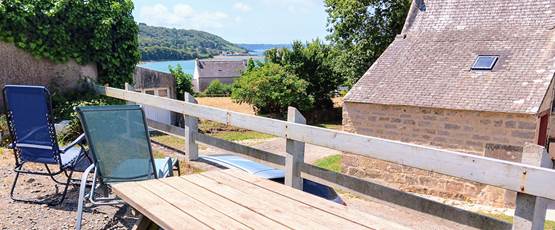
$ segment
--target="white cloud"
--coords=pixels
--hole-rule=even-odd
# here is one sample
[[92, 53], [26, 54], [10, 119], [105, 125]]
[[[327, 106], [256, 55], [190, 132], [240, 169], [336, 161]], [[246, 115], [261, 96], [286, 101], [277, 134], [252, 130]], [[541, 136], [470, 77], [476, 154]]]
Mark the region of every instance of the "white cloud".
[[139, 11], [139, 21], [152, 25], [170, 27], [191, 29], [204, 30], [223, 27], [225, 22], [229, 19], [229, 16], [225, 13], [218, 11], [195, 11], [190, 5], [184, 4], [180, 4], [174, 5], [171, 9], [161, 4], [154, 5], [149, 5], [141, 7]]
[[252, 10], [252, 8], [248, 5], [244, 3], [240, 2], [238, 2], [233, 5], [233, 7], [234, 9], [242, 12], [248, 12]]
[[268, 7], [277, 8], [283, 8], [290, 12], [291, 13], [304, 13], [311, 12], [309, 11], [316, 9], [314, 8], [320, 5], [318, 4], [322, 4], [322, 0], [277, 0], [262, 0]]

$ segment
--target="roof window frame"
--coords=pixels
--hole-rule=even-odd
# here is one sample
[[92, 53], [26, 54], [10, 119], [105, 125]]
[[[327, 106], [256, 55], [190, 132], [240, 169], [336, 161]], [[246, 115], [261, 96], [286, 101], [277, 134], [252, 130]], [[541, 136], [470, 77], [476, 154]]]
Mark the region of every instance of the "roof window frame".
[[[471, 70], [485, 71], [489, 71], [493, 70], [493, 69], [499, 60], [499, 55], [478, 55], [473, 63], [471, 67]], [[488, 66], [484, 67], [485, 66], [476, 66], [480, 60], [482, 58], [493, 58], [493, 62]]]

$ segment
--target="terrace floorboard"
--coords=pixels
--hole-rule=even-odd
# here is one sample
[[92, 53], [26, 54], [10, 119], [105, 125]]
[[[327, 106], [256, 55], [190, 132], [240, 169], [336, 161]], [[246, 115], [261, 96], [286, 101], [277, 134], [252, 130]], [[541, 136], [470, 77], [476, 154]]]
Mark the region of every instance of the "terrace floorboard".
[[157, 225], [165, 229], [402, 229], [406, 227], [382, 219], [373, 215], [350, 208], [274, 182], [259, 178], [238, 170], [221, 170], [198, 174], [146, 181], [121, 183], [113, 186], [113, 191], [128, 204], [143, 214], [143, 216]]

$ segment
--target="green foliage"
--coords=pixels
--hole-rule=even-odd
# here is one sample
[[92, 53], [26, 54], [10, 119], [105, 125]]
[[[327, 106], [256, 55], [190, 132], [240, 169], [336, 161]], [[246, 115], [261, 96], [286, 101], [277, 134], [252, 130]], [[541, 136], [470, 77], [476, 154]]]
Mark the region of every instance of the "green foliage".
[[257, 66], [255, 62], [252, 58], [249, 58], [248, 63], [247, 61], [247, 65], [245, 71], [246, 72], [248, 72], [254, 70]]
[[224, 84], [222, 83], [218, 80], [213, 80], [205, 90], [203, 93], [204, 94], [208, 96], [228, 96], [231, 94], [232, 86], [229, 84]]
[[340, 155], [333, 155], [317, 160], [315, 163], [315, 165], [321, 168], [323, 168], [334, 172], [341, 173], [342, 169], [342, 156]]
[[108, 83], [113, 86], [122, 87], [125, 82], [131, 82], [134, 69], [139, 60], [138, 41], [138, 27], [132, 16], [133, 4], [132, 0], [111, 0], [93, 1], [59, 0], [55, 1], [49, 0], [2, 0], [0, 4], [0, 40], [12, 43], [38, 57], [47, 58], [60, 64], [74, 58], [79, 64], [96, 63], [99, 71], [100, 83]]
[[3, 115], [0, 115], [0, 135], [1, 133], [0, 142], [0, 146], [3, 147], [7, 146], [9, 144], [10, 140], [10, 135], [9, 128], [7, 122], [7, 118], [5, 114], [1, 114]]
[[273, 138], [274, 136], [266, 134], [253, 131], [245, 130], [241, 130], [243, 131], [228, 131], [220, 132], [213, 134], [210, 135], [212, 136], [221, 139], [229, 141], [240, 141], [256, 139], [264, 139]]
[[368, 69], [394, 39], [402, 30], [407, 14], [411, 4], [411, 0], [324, 0], [328, 17], [328, 30], [331, 34], [327, 37], [335, 48], [334, 50], [337, 57], [336, 64], [336, 68], [338, 72], [342, 73], [347, 80], [349, 85], [354, 84]]
[[288, 106], [293, 106], [302, 111], [306, 111], [312, 108], [314, 101], [313, 97], [307, 94], [308, 82], [291, 73], [287, 72], [285, 68], [277, 64], [269, 63], [250, 71], [246, 72], [234, 83], [231, 96], [234, 101], [238, 103], [247, 103], [253, 106], [258, 113], [266, 114], [285, 115]]
[[176, 81], [176, 87], [177, 99], [182, 100], [184, 100], [184, 93], [187, 92], [192, 95], [194, 95], [193, 85], [192, 84], [192, 80], [193, 76], [190, 74], [184, 73], [182, 66], [178, 64], [176, 67], [169, 66], [170, 73], [173, 75]]
[[215, 35], [201, 31], [149, 26], [143, 23], [139, 23], [139, 39], [141, 55], [141, 59], [145, 61], [150, 60], [175, 60], [199, 58], [203, 58], [220, 54], [223, 52], [246, 52], [246, 50]]
[[294, 41], [291, 49], [273, 49], [266, 52], [266, 61], [278, 64], [285, 67], [288, 71], [294, 74], [300, 78], [308, 82], [307, 93], [315, 99], [315, 108], [316, 110], [333, 108], [333, 103], [331, 99], [337, 89], [344, 81], [341, 75], [335, 72], [333, 62], [332, 47], [321, 42], [318, 39], [304, 44], [299, 41]]

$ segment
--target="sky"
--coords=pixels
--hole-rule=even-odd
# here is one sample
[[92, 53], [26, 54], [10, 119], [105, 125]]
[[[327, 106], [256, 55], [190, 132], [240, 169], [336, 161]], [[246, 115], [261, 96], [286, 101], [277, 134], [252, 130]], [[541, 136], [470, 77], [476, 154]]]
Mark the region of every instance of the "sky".
[[327, 15], [324, 8], [323, 0], [134, 0], [135, 8], [133, 14], [137, 22], [142, 22], [150, 25], [184, 29], [194, 29], [212, 33], [234, 43], [244, 43], [287, 44], [295, 40], [308, 41], [318, 38], [322, 39], [327, 35], [326, 28], [326, 19]]

